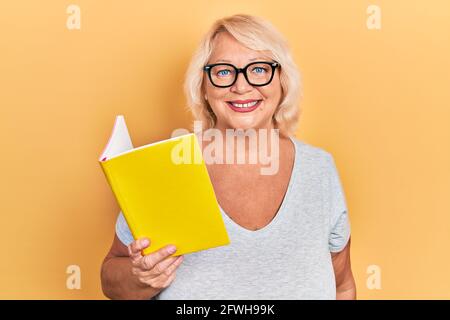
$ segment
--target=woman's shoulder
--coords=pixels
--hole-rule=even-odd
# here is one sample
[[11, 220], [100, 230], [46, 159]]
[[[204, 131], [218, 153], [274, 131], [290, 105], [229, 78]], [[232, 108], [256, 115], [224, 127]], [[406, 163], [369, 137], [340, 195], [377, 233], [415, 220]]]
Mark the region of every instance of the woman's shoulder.
[[301, 154], [301, 156], [307, 159], [317, 162], [317, 161], [322, 162], [324, 161], [327, 162], [334, 159], [330, 152], [323, 148], [306, 142], [294, 136], [291, 136], [291, 140], [295, 143], [297, 149]]

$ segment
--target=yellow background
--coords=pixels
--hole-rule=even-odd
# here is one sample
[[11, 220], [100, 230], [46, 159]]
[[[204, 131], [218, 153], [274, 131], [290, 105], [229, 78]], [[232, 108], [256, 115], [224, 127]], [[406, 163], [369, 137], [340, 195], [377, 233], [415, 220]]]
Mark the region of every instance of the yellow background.
[[[116, 114], [124, 114], [135, 146], [168, 137], [175, 128], [189, 128], [192, 118], [186, 110], [182, 87], [184, 72], [201, 36], [216, 18], [236, 13], [250, 13], [268, 18], [287, 38], [304, 78], [305, 96], [298, 138], [333, 153], [345, 189], [352, 225], [352, 262], [360, 299], [426, 298], [450, 298], [450, 207], [448, 198], [450, 187], [450, 111], [450, 2], [446, 0], [346, 1], [323, 0], [307, 1], [105, 1], [31, 1], [15, 0], [0, 2], [0, 49], [1, 229], [0, 298], [81, 299], [103, 298], [100, 286], [100, 265], [114, 234], [114, 222], [119, 209], [97, 161], [109, 136]], [[81, 290], [66, 289], [66, 267], [73, 264], [81, 267]], [[371, 4], [380, 5], [382, 30], [368, 30], [366, 9]], [[81, 30], [68, 30], [66, 8], [73, 3], [81, 8]], [[369, 290], [366, 285], [370, 264], [381, 267], [381, 290]]]

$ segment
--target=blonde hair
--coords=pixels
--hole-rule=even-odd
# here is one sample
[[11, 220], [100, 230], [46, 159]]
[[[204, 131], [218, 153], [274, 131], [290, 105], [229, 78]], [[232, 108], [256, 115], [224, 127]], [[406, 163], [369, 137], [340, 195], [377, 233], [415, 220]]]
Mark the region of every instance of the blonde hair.
[[286, 136], [294, 135], [297, 128], [300, 113], [299, 102], [302, 97], [301, 86], [301, 76], [290, 53], [289, 47], [286, 41], [279, 31], [270, 23], [262, 18], [243, 14], [238, 14], [217, 20], [203, 38], [193, 56], [185, 76], [184, 89], [188, 105], [196, 120], [201, 120], [203, 130], [214, 127], [217, 119], [204, 95], [203, 88], [203, 67], [207, 64], [212, 52], [215, 37], [221, 32], [227, 32], [243, 45], [250, 49], [260, 51], [269, 51], [271, 58], [280, 63], [280, 79], [282, 90], [281, 102], [273, 114], [274, 127], [280, 129], [280, 134]]

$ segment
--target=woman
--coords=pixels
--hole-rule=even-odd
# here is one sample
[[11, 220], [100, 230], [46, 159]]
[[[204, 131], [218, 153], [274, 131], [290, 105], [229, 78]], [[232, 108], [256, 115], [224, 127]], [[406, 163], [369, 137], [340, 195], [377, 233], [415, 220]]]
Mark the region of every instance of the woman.
[[[333, 158], [328, 152], [300, 141], [294, 137], [299, 111], [297, 105], [300, 94], [299, 75], [284, 39], [272, 25], [263, 19], [246, 15], [235, 15], [217, 21], [205, 36], [191, 63], [186, 76], [185, 89], [189, 104], [196, 119], [201, 120], [204, 128], [224, 132], [228, 129], [236, 129], [279, 132], [277, 159], [280, 163], [275, 174], [261, 175], [262, 162], [246, 163], [208, 164], [208, 169], [226, 227], [231, 241], [230, 245], [176, 257], [171, 256], [176, 248], [171, 244], [143, 258], [140, 251], [151, 244], [151, 238], [134, 240], [122, 215], [117, 220], [114, 242], [102, 266], [102, 285], [105, 295], [111, 298], [128, 299], [356, 299], [356, 291], [350, 263], [350, 227], [345, 199]], [[236, 146], [224, 144], [224, 151], [237, 155]], [[259, 145], [268, 142], [257, 136]], [[246, 153], [258, 152], [247, 147]]]

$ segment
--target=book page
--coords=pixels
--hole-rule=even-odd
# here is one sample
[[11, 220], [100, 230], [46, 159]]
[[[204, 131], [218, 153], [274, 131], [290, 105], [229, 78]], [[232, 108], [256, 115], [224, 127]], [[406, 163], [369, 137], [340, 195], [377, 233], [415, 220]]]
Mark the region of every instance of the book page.
[[117, 115], [116, 118], [113, 130], [107, 145], [99, 159], [99, 161], [105, 161], [128, 150], [132, 150], [133, 146], [123, 115]]

